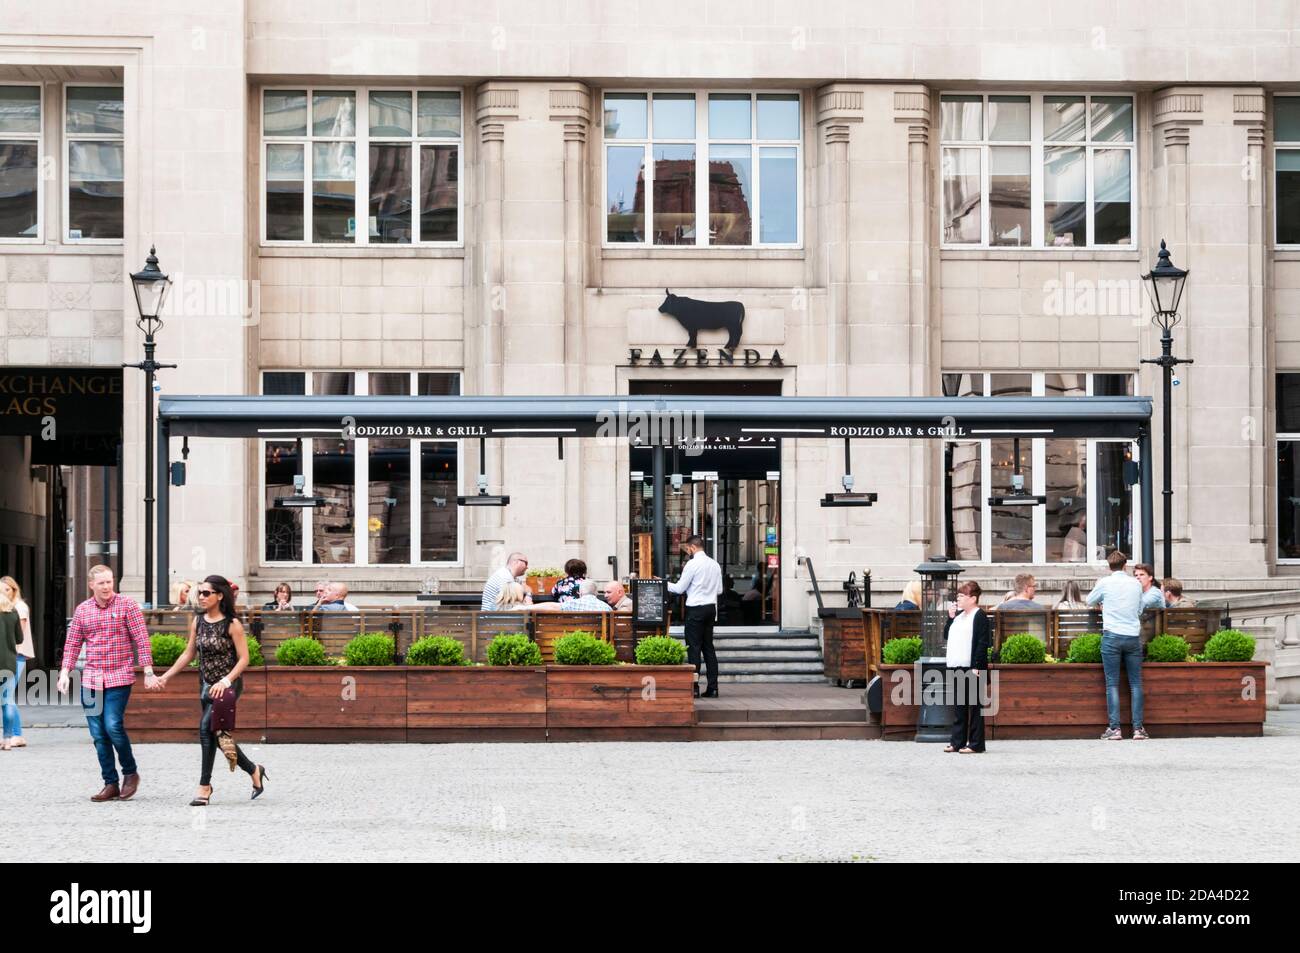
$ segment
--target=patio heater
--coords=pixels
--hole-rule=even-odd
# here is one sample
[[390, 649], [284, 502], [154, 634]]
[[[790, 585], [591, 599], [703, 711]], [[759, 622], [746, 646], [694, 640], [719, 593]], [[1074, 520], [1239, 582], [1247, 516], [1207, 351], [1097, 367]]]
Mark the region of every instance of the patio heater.
[[[918, 714], [916, 741], [946, 743], [950, 738], [952, 717], [943, 676], [946, 670], [946, 652], [944, 629], [948, 619], [947, 606], [955, 597], [957, 577], [963, 570], [958, 564], [951, 562], [943, 555], [934, 555], [915, 569], [922, 579], [921, 612], [922, 655], [920, 660], [922, 683], [913, 689], [920, 692], [921, 702]], [[926, 690], [927, 672], [938, 670], [940, 678], [937, 688]]]

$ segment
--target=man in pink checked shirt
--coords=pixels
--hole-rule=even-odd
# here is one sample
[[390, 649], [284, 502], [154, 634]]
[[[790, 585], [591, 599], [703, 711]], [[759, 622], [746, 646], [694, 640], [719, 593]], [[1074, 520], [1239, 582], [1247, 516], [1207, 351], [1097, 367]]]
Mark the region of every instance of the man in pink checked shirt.
[[[99, 758], [104, 787], [91, 801], [129, 800], [137, 791], [140, 779], [124, 723], [125, 711], [135, 679], [133, 645], [145, 672], [145, 686], [151, 689], [157, 680], [153, 674], [150, 640], [141, 609], [136, 602], [115, 592], [112, 569], [97, 564], [88, 571], [88, 583], [93, 596], [78, 606], [69, 627], [58, 684], [60, 694], [69, 691], [70, 675], [84, 644], [87, 657], [82, 675], [81, 702], [86, 712], [87, 724]], [[120, 789], [115, 751], [122, 770]]]

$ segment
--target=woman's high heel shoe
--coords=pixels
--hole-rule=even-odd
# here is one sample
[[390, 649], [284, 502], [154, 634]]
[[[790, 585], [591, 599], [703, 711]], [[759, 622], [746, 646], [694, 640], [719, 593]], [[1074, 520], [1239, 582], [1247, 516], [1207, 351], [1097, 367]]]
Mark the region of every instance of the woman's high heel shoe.
[[261, 786], [255, 785], [251, 795], [251, 799], [256, 799], [264, 793], [265, 783], [268, 777], [265, 767], [261, 765], [257, 765], [257, 771], [263, 783]]
[[189, 802], [189, 806], [208, 806], [212, 793], [211, 788], [208, 796], [197, 796]]

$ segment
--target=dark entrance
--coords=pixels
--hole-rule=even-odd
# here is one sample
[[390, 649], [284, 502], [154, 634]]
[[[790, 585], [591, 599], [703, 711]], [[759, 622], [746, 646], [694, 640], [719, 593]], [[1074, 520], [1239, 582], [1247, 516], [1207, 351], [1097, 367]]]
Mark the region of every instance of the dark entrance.
[[[722, 565], [725, 590], [719, 605], [718, 625], [777, 625], [780, 618], [780, 438], [772, 437], [713, 437], [696, 446], [679, 445], [669, 456], [664, 491], [667, 538], [666, 564], [671, 575], [679, 574], [684, 558], [681, 548], [685, 540], [696, 533], [704, 538], [706, 551]], [[632, 448], [629, 455], [631, 475], [629, 494], [632, 561], [635, 572], [637, 552], [653, 551], [654, 499], [652, 451], [648, 448]], [[780, 396], [781, 381], [753, 381], [645, 380], [629, 382], [631, 395]], [[672, 474], [681, 474], [680, 486], [676, 486]]]

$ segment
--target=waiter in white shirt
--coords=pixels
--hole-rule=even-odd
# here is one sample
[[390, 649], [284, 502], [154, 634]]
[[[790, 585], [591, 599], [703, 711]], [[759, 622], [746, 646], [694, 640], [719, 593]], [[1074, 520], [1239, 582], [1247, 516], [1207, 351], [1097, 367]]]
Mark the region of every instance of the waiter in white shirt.
[[673, 594], [686, 594], [686, 610], [684, 623], [689, 662], [693, 665], [698, 676], [702, 652], [707, 674], [707, 686], [702, 696], [697, 682], [693, 689], [697, 697], [718, 697], [718, 666], [713, 641], [713, 630], [717, 613], [717, 599], [723, 590], [721, 569], [718, 563], [705, 553], [703, 537], [695, 534], [687, 540], [684, 548], [688, 557], [676, 582], [667, 583], [668, 590]]

